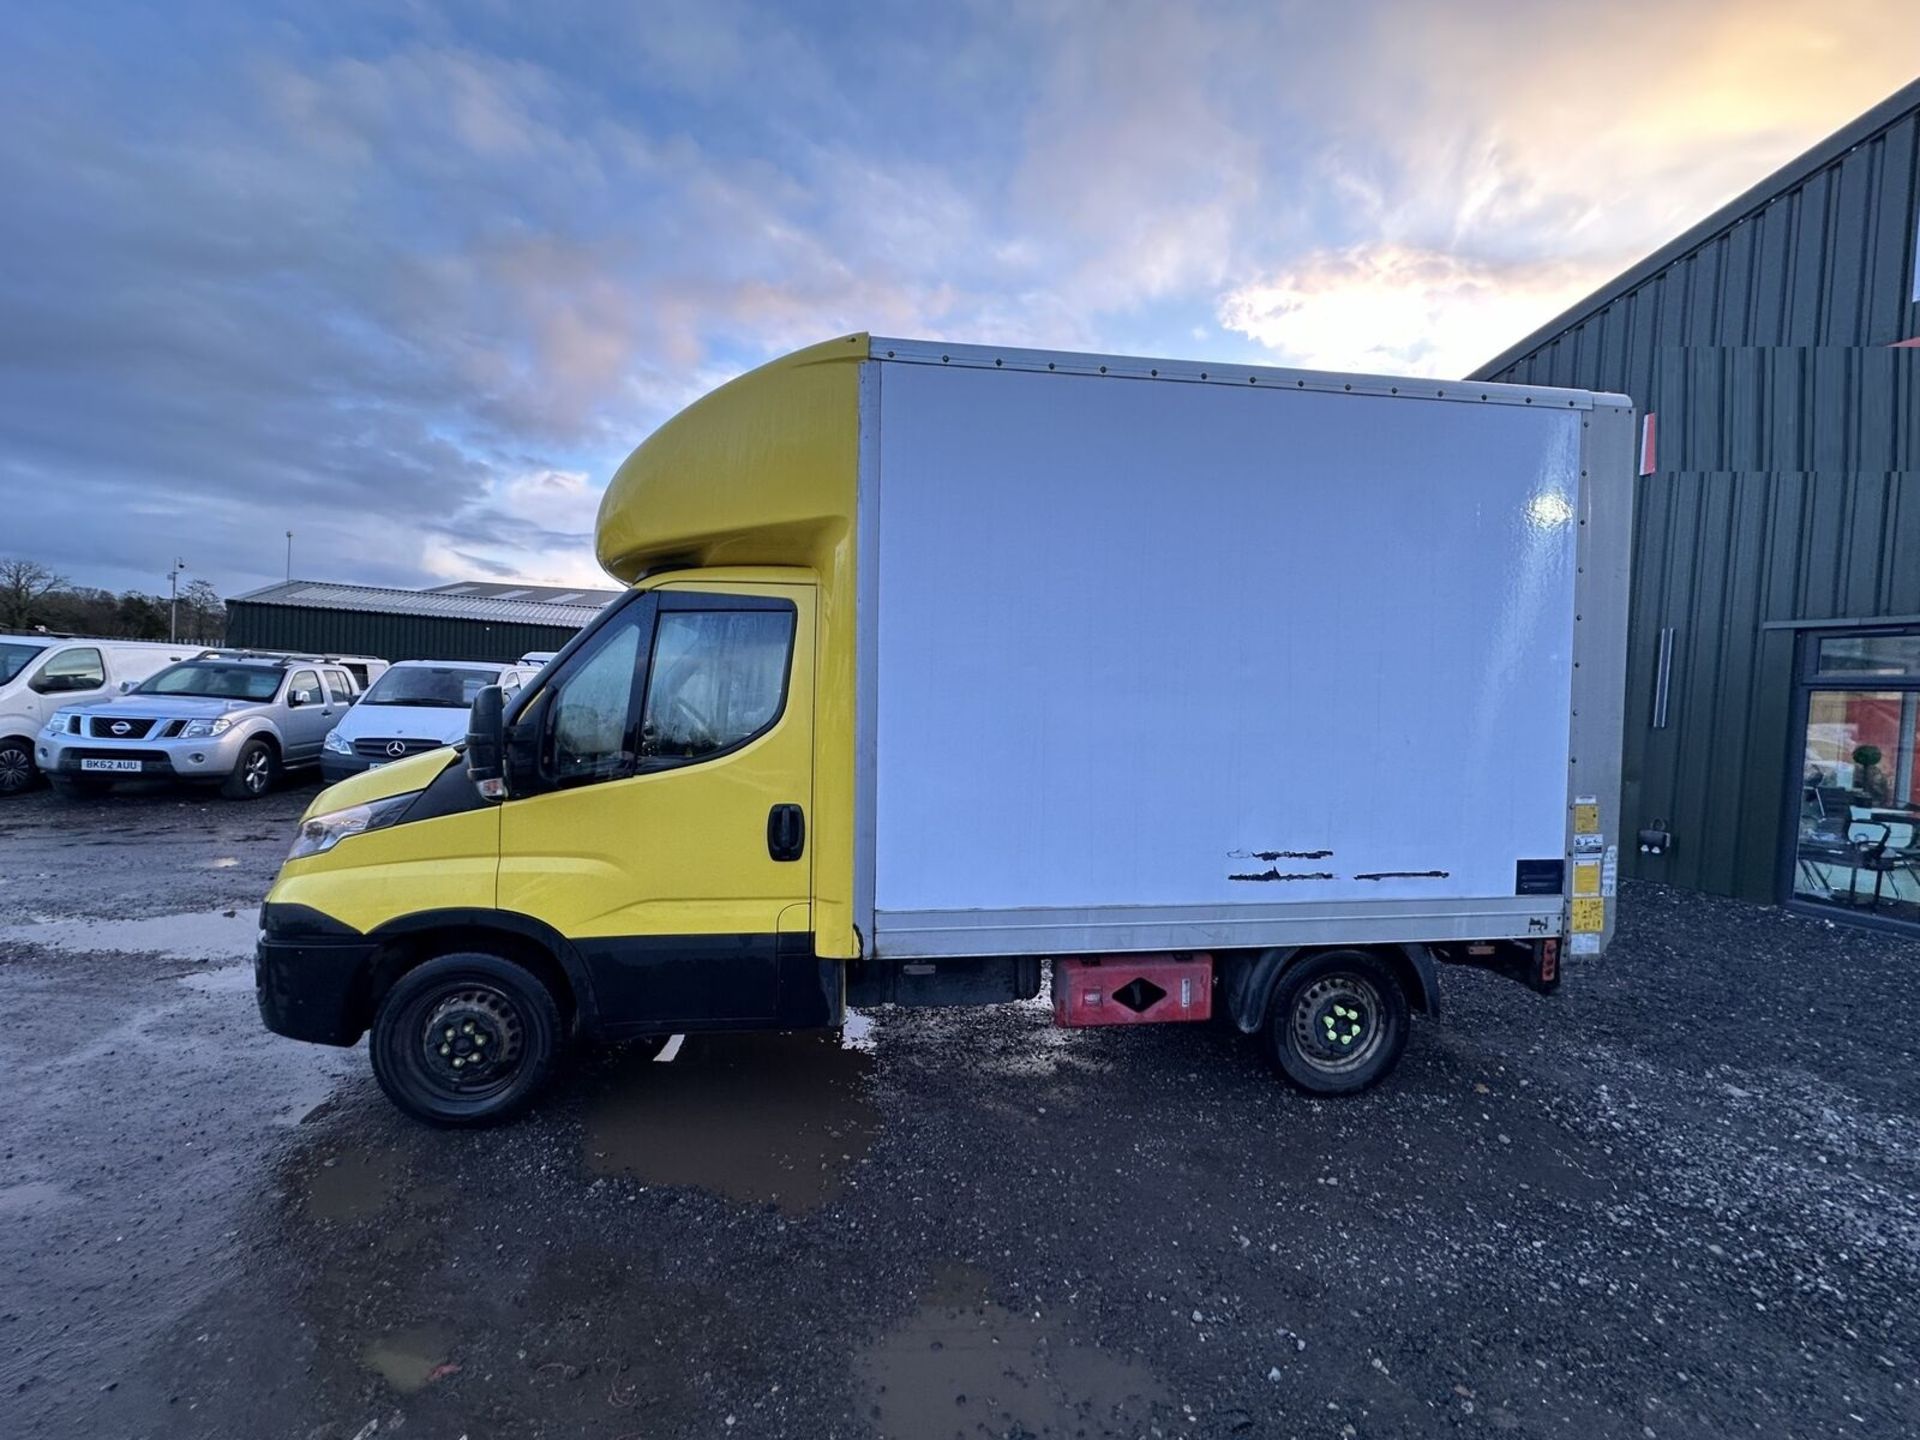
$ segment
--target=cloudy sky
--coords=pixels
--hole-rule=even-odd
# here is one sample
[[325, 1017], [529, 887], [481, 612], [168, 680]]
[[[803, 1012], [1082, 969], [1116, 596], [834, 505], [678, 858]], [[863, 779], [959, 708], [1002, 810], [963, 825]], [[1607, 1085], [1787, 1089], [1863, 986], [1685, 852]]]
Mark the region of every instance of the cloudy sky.
[[174, 555], [229, 595], [281, 578], [287, 528], [299, 576], [405, 585], [490, 576], [571, 583], [600, 579], [588, 537], [599, 488], [623, 454], [685, 401], [772, 354], [853, 329], [959, 340], [1452, 375], [1471, 368], [1920, 72], [1914, 0], [1377, 0], [1184, 4], [1058, 0], [824, 3], [302, 3], [9, 5], [0, 95], [0, 553], [38, 557], [81, 583], [159, 589]]

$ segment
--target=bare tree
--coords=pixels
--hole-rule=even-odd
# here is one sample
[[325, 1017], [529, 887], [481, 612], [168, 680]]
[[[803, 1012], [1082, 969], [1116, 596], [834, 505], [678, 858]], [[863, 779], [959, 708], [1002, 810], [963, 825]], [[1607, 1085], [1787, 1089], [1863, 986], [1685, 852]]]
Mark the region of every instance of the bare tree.
[[29, 559], [0, 557], [0, 626], [10, 630], [22, 630], [31, 625], [36, 604], [50, 593], [67, 586], [67, 579], [38, 562]]
[[204, 580], [194, 580], [179, 595], [183, 638], [202, 644], [220, 644], [224, 639], [226, 619], [225, 604], [212, 584]]

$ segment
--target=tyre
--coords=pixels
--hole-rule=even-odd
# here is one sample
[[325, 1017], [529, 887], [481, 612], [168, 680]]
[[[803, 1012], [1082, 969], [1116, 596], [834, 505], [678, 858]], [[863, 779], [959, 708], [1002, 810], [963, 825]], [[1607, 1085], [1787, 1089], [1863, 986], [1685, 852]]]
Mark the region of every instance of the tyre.
[[1271, 1063], [1282, 1076], [1303, 1091], [1319, 1095], [1344, 1095], [1362, 1091], [1381, 1081], [1396, 1065], [1404, 1049], [1410, 1025], [1407, 998], [1391, 967], [1377, 956], [1357, 949], [1314, 954], [1283, 971], [1272, 994], [1262, 1035]]
[[240, 800], [258, 799], [268, 793], [278, 778], [280, 766], [277, 753], [271, 743], [263, 738], [250, 739], [242, 748], [233, 770], [221, 783], [221, 794], [229, 799]]
[[549, 1076], [561, 1038], [561, 1021], [554, 997], [537, 977], [520, 965], [480, 952], [438, 957], [404, 974], [380, 1001], [368, 1047], [375, 1076], [390, 1100], [408, 1116], [436, 1126], [478, 1126], [504, 1121], [525, 1107]]
[[30, 742], [20, 738], [0, 739], [0, 796], [14, 795], [29, 789], [37, 775]]

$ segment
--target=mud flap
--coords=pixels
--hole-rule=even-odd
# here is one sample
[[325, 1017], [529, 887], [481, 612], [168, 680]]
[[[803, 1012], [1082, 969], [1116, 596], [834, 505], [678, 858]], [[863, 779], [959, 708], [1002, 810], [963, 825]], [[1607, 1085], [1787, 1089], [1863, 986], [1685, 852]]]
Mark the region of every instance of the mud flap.
[[1533, 940], [1507, 940], [1432, 946], [1436, 957], [1444, 963], [1483, 970], [1517, 981], [1537, 993], [1550, 994], [1560, 986], [1561, 941], [1557, 936]]

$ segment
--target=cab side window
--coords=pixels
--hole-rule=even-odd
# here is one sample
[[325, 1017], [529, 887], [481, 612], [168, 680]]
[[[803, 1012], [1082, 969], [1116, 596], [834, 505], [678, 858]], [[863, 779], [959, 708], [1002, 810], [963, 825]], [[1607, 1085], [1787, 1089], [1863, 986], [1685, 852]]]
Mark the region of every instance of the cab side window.
[[338, 703], [351, 703], [356, 693], [356, 688], [345, 672], [328, 668], [324, 673], [329, 690], [334, 701]]
[[81, 647], [64, 651], [48, 661], [30, 683], [30, 689], [42, 694], [80, 692], [98, 689], [105, 684], [105, 673], [101, 653], [97, 648]]
[[584, 784], [629, 773], [632, 765], [633, 698], [642, 642], [638, 607], [630, 607], [629, 614], [612, 621], [591, 653], [560, 682], [551, 700], [542, 748], [542, 768], [550, 782], [560, 786]]
[[640, 754], [642, 761], [688, 763], [730, 751], [771, 727], [783, 708], [796, 619], [792, 610], [709, 611], [667, 611], [659, 616], [641, 725]]
[[301, 670], [294, 673], [288, 687], [288, 705], [294, 707], [320, 704], [322, 699], [317, 676], [313, 670]]

